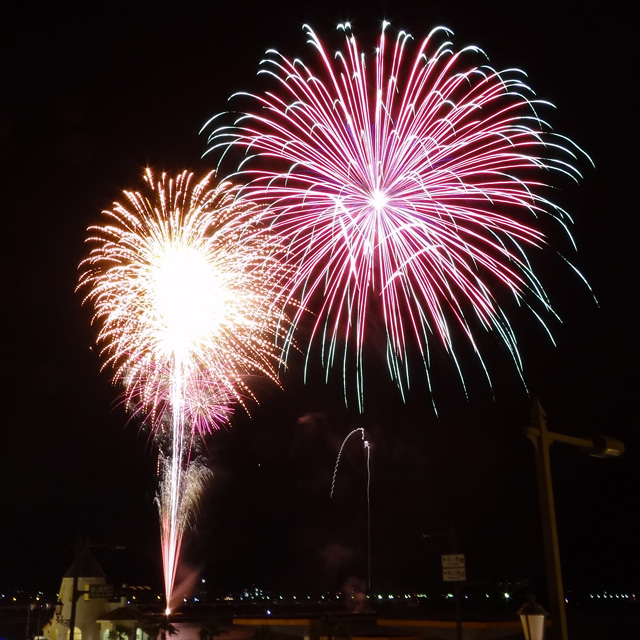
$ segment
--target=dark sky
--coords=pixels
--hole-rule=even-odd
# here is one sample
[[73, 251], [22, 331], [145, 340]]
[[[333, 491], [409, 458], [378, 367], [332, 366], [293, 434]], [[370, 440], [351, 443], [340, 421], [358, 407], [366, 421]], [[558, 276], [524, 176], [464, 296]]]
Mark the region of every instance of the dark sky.
[[[637, 584], [639, 520], [635, 498], [640, 479], [637, 411], [638, 344], [633, 283], [638, 274], [636, 177], [638, 88], [637, 24], [619, 2], [600, 3], [587, 12], [582, 3], [543, 1], [517, 8], [510, 2], [322, 2], [322, 10], [307, 2], [134, 3], [98, 2], [0, 15], [0, 156], [3, 186], [3, 398], [0, 472], [3, 500], [0, 553], [0, 587], [55, 588], [71, 557], [71, 543], [79, 533], [98, 543], [127, 545], [122, 555], [104, 551], [125, 580], [160, 583], [154, 451], [149, 437], [128, 421], [92, 346], [96, 332], [75, 288], [86, 228], [127, 188], [139, 188], [142, 169], [207, 171], [213, 169], [200, 128], [237, 90], [251, 90], [262, 54], [272, 46], [291, 56], [310, 54], [301, 27], [306, 22], [332, 39], [336, 23], [350, 18], [359, 37], [374, 42], [383, 18], [419, 37], [440, 23], [453, 28], [455, 45], [480, 44], [497, 68], [522, 67], [539, 96], [555, 103], [558, 111], [548, 114], [554, 128], [584, 147], [596, 162], [579, 186], [565, 184], [555, 199], [573, 214], [578, 252], [572, 259], [589, 280], [599, 301], [549, 253], [538, 271], [564, 323], [554, 326], [555, 348], [525, 316], [514, 315], [530, 391], [545, 405], [551, 429], [577, 435], [604, 433], [624, 440], [628, 452], [620, 460], [594, 460], [560, 444], [553, 447], [553, 468], [566, 586], [621, 588]], [[495, 399], [470, 362], [470, 398], [466, 401], [448, 363], [435, 359], [438, 418], [432, 412], [426, 386], [417, 378], [404, 406], [371, 345], [365, 415], [343, 408], [339, 380], [325, 386], [318, 370], [304, 387], [298, 367], [283, 379], [284, 391], [264, 384], [250, 420], [239, 412], [231, 428], [210, 438], [205, 445], [215, 479], [203, 500], [199, 531], [190, 538], [184, 557], [217, 587], [234, 588], [254, 583], [275, 588], [339, 588], [351, 577], [367, 580], [366, 459], [359, 434], [345, 448], [333, 500], [328, 495], [341, 440], [354, 428], [365, 427], [371, 442], [371, 587], [416, 588], [439, 581], [438, 556], [445, 549], [443, 540], [422, 535], [457, 528], [471, 581], [487, 582], [524, 577], [540, 582], [542, 556], [532, 448], [522, 433], [530, 401], [501, 350], [489, 342], [488, 361], [495, 379]]]

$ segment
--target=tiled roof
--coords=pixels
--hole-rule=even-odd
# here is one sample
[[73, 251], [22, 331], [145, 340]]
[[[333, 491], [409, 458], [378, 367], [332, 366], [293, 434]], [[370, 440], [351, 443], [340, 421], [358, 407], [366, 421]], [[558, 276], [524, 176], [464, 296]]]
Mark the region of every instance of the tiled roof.
[[96, 620], [103, 621], [137, 621], [146, 617], [145, 615], [135, 607], [127, 606], [121, 607], [102, 615]]

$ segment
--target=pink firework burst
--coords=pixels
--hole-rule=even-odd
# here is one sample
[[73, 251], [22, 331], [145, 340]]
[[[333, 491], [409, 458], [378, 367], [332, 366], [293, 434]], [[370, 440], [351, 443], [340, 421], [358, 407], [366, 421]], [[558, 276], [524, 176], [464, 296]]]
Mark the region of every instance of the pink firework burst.
[[494, 331], [507, 347], [519, 372], [523, 371], [514, 330], [499, 301], [506, 290], [520, 304], [531, 306], [538, 317], [553, 312], [544, 289], [530, 263], [530, 252], [546, 244], [539, 220], [550, 215], [567, 230], [569, 215], [546, 197], [547, 187], [557, 173], [578, 179], [575, 160], [584, 153], [569, 140], [553, 133], [536, 111], [546, 103], [535, 99], [520, 70], [495, 71], [477, 47], [454, 50], [447, 28], [436, 28], [419, 45], [404, 31], [389, 41], [385, 22], [375, 51], [362, 50], [349, 25], [339, 25], [345, 35], [344, 49], [331, 54], [309, 26], [304, 27], [317, 58], [310, 65], [270, 50], [259, 73], [267, 75], [268, 88], [261, 94], [244, 94], [254, 105], [230, 126], [218, 126], [210, 135], [210, 151], [241, 148], [247, 155], [237, 174], [244, 184], [243, 196], [265, 205], [263, 218], [288, 247], [286, 260], [295, 270], [290, 293], [302, 301], [294, 325], [298, 324], [305, 309], [313, 310], [315, 319], [308, 347], [319, 341], [327, 372], [341, 357], [343, 372], [355, 361], [359, 408], [363, 406], [362, 356], [371, 314], [383, 319], [389, 372], [403, 394], [409, 383], [409, 353], [420, 353], [430, 385], [429, 354], [434, 341], [447, 349], [463, 379], [453, 341], [461, 331], [487, 373], [479, 344], [479, 333]]

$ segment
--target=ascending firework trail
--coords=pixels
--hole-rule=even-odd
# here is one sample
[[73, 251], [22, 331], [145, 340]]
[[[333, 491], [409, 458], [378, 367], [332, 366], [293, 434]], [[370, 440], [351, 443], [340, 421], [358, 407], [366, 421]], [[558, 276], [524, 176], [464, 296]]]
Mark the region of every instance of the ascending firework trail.
[[330, 496], [333, 497], [338, 469], [342, 452], [346, 443], [353, 434], [361, 431], [363, 445], [366, 452], [367, 462], [367, 484], [366, 488], [367, 498], [367, 535], [368, 577], [367, 588], [371, 589], [371, 522], [370, 499], [370, 482], [371, 480], [370, 465], [371, 443], [366, 439], [365, 429], [361, 428], [356, 428], [349, 433], [343, 441], [339, 450], [333, 474]]

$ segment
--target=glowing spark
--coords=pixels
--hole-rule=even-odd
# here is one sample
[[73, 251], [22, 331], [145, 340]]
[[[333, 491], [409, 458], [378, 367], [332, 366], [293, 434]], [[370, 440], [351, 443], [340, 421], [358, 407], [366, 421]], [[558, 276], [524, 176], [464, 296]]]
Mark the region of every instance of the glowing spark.
[[123, 384], [128, 410], [152, 424], [157, 438], [171, 453], [162, 457], [162, 477], [158, 497], [167, 601], [170, 605], [182, 536], [208, 474], [198, 460], [191, 460], [195, 434], [204, 435], [229, 420], [234, 405], [254, 396], [246, 382], [248, 376], [263, 375], [277, 382], [278, 353], [276, 339], [287, 327], [281, 304], [281, 281], [284, 273], [276, 258], [277, 242], [256, 225], [254, 205], [235, 202], [235, 189], [228, 183], [210, 186], [212, 173], [195, 184], [192, 173], [184, 172], [173, 179], [163, 175], [156, 184], [149, 169], [145, 175], [147, 193], [125, 192], [129, 205], [115, 203], [113, 210], [104, 212], [110, 224], [90, 228], [92, 250], [82, 266], [79, 288], [89, 289], [85, 299], [94, 304], [94, 321], [101, 323], [98, 338], [105, 366], [113, 367], [113, 382]]
[[383, 319], [389, 372], [404, 396], [409, 384], [409, 351], [418, 352], [430, 387], [429, 349], [440, 343], [453, 359], [464, 387], [464, 379], [458, 360], [456, 335], [462, 333], [489, 378], [477, 338], [488, 330], [495, 332], [507, 347], [520, 375], [522, 368], [516, 337], [501, 301], [504, 294], [532, 310], [546, 328], [540, 313], [555, 315], [543, 287], [531, 266], [530, 254], [547, 243], [539, 219], [548, 216], [568, 231], [569, 215], [545, 196], [547, 184], [557, 174], [579, 178], [574, 162], [582, 152], [568, 139], [552, 133], [536, 110], [549, 104], [535, 99], [520, 70], [497, 71], [478, 59], [485, 54], [473, 46], [456, 51], [448, 40], [449, 29], [435, 28], [410, 55], [411, 35], [401, 31], [394, 42], [388, 42], [385, 22], [374, 54], [362, 51], [348, 24], [342, 25], [346, 40], [343, 50], [331, 54], [309, 26], [304, 27], [318, 59], [311, 65], [270, 50], [260, 69], [271, 84], [262, 94], [248, 96], [255, 106], [229, 126], [220, 126], [210, 134], [211, 151], [243, 148], [248, 156], [237, 174], [244, 184], [243, 196], [267, 205], [263, 217], [273, 231], [285, 238], [288, 262], [295, 267], [291, 291], [301, 299], [294, 327], [307, 307], [316, 313], [309, 349], [318, 341], [328, 374], [341, 348], [346, 401], [349, 368], [355, 366], [359, 409], [363, 408], [362, 351], [370, 315]]

